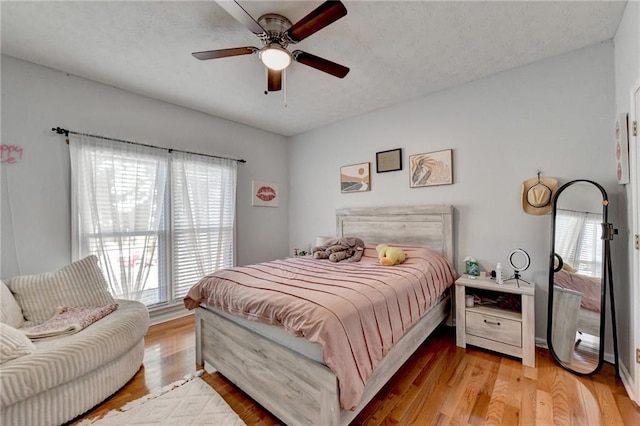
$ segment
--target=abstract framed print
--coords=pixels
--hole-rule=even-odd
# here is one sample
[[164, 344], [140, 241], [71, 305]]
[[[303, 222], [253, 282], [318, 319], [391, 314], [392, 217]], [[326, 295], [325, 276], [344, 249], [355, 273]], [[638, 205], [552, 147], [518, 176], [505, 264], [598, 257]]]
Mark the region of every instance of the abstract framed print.
[[410, 188], [430, 186], [453, 184], [452, 161], [452, 149], [413, 155], [409, 156]]
[[340, 170], [340, 176], [341, 192], [345, 193], [369, 191], [371, 186], [370, 183], [370, 163], [366, 162], [347, 166], [342, 166]]

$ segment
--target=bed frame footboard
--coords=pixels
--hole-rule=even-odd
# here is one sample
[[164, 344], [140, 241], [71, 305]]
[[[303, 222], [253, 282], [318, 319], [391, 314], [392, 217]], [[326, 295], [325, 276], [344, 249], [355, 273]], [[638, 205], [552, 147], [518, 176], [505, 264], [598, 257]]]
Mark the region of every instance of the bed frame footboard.
[[265, 338], [205, 308], [196, 308], [196, 363], [203, 365], [207, 362], [283, 422], [290, 425], [348, 425], [435, 329], [449, 314], [450, 296], [447, 296], [424, 315], [389, 352], [378, 365], [368, 382], [361, 402], [354, 411], [342, 410], [339, 403], [339, 390], [337, 378], [329, 368]]
[[202, 308], [197, 308], [195, 313], [196, 321], [196, 355], [198, 363], [207, 362], [278, 418], [287, 424], [314, 425], [338, 425], [340, 409], [337, 378], [326, 366], [302, 356], [228, 320], [213, 312]]

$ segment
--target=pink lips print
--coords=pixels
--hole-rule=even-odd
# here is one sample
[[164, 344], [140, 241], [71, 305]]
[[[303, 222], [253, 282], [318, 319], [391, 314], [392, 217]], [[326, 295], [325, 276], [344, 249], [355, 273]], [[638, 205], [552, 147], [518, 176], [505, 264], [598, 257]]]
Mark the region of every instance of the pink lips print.
[[256, 196], [261, 200], [264, 201], [269, 201], [273, 200], [276, 196], [275, 190], [271, 187], [267, 186], [263, 186], [258, 189]]

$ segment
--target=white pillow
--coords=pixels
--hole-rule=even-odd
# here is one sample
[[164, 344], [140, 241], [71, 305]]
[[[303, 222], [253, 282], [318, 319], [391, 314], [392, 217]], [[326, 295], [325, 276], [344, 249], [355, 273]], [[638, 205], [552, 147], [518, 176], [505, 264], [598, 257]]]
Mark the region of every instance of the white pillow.
[[21, 307], [18, 304], [10, 290], [4, 282], [0, 280], [0, 323], [4, 323], [16, 328], [22, 327], [24, 320]]
[[25, 320], [29, 321], [30, 326], [41, 324], [51, 318], [59, 307], [96, 306], [101, 306], [114, 303], [114, 299], [108, 291], [106, 281], [97, 263], [98, 259], [94, 254], [86, 257], [60, 269], [57, 272], [15, 277], [9, 282], [9, 286], [22, 310]]
[[36, 350], [35, 345], [28, 339], [24, 333], [4, 323], [0, 323], [0, 364], [2, 364], [13, 359], [21, 357], [29, 354]]

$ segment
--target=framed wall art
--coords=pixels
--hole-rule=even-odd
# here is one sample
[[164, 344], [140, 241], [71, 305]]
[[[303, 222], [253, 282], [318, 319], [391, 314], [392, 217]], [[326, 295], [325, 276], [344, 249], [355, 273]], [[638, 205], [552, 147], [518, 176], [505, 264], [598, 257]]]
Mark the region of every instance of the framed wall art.
[[621, 113], [615, 123], [615, 146], [616, 168], [616, 176], [618, 184], [629, 184], [629, 153], [628, 130], [628, 113]]
[[340, 176], [341, 192], [344, 193], [370, 191], [370, 163], [366, 162], [367, 163], [362, 163], [340, 167]]
[[397, 171], [402, 169], [402, 163], [401, 148], [379, 152], [376, 153], [376, 172], [379, 173]]
[[271, 207], [278, 207], [279, 203], [279, 189], [277, 184], [257, 181], [252, 181], [252, 206]]
[[452, 163], [452, 149], [413, 155], [409, 156], [410, 188], [430, 186], [453, 184]]

